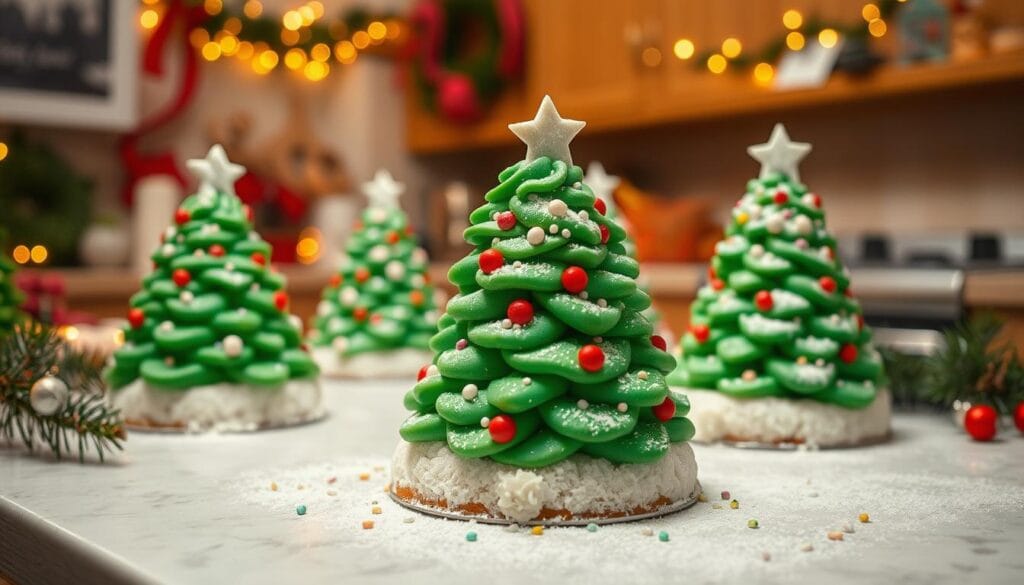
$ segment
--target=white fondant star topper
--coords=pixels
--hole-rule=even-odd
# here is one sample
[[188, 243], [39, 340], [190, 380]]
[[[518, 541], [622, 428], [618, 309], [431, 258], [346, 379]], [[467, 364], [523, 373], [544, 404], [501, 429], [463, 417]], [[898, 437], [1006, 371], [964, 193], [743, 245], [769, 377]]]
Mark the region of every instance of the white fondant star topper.
[[389, 209], [398, 207], [398, 199], [405, 189], [404, 184], [395, 181], [390, 172], [384, 169], [380, 169], [375, 173], [374, 177], [371, 181], [363, 183], [363, 191], [368, 200], [369, 207]]
[[510, 124], [509, 129], [527, 145], [526, 162], [528, 163], [545, 156], [555, 160], [561, 160], [571, 167], [573, 163], [569, 144], [587, 123], [582, 121], [563, 119], [559, 114], [550, 96], [545, 95], [533, 120]]
[[199, 194], [211, 194], [218, 191], [235, 196], [234, 183], [245, 174], [246, 170], [242, 165], [230, 162], [223, 147], [216, 143], [209, 150], [204, 159], [191, 159], [187, 161], [186, 166], [200, 181]]
[[622, 180], [617, 176], [607, 174], [605, 169], [601, 163], [597, 161], [593, 161], [588, 166], [583, 182], [588, 185], [597, 197], [605, 202], [607, 208], [609, 213], [613, 213], [616, 209], [613, 195], [614, 191]]
[[798, 166], [800, 162], [813, 148], [810, 144], [791, 141], [783, 124], [777, 123], [774, 128], [768, 142], [748, 147], [748, 153], [754, 158], [761, 163], [760, 178], [766, 178], [770, 173], [777, 172], [785, 174], [793, 181], [799, 183], [800, 179]]

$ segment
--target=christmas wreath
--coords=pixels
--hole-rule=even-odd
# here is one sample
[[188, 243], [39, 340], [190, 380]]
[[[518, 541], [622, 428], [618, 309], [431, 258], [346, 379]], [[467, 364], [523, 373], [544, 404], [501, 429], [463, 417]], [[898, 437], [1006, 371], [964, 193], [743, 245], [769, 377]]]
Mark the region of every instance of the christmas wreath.
[[415, 77], [428, 108], [437, 111], [448, 120], [459, 123], [471, 123], [481, 117], [485, 103], [491, 101], [507, 83], [517, 78], [522, 73], [524, 56], [524, 22], [520, 0], [424, 0], [413, 10], [414, 38], [410, 46], [414, 59]]

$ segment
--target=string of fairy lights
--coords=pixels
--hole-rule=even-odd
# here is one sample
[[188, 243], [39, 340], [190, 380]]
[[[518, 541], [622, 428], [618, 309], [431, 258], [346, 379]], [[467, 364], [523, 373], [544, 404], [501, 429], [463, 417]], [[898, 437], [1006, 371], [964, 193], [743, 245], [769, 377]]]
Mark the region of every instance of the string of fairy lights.
[[769, 44], [755, 60], [745, 56], [742, 42], [737, 37], [726, 37], [717, 48], [698, 56], [696, 43], [686, 37], [675, 40], [672, 48], [674, 56], [681, 61], [689, 61], [695, 59], [714, 75], [724, 74], [731, 65], [747, 66], [752, 65], [751, 74], [754, 82], [761, 86], [769, 86], [775, 78], [775, 68], [772, 63], [782, 52], [783, 47], [792, 51], [804, 50], [808, 42], [816, 42], [828, 49], [836, 46], [845, 34], [858, 34], [863, 30], [872, 37], [881, 38], [888, 32], [887, 18], [897, 4], [904, 4], [908, 0], [882, 0], [877, 3], [869, 2], [863, 5], [861, 11], [861, 21], [844, 31], [838, 26], [826, 26], [817, 21], [811, 22], [797, 9], [788, 9], [782, 14], [781, 21], [785, 32], [779, 42]]
[[[276, 17], [265, 14], [263, 4], [258, 0], [248, 0], [227, 6], [223, 0], [201, 0], [200, 4], [209, 17], [189, 32], [189, 42], [205, 60], [211, 62], [229, 58], [248, 65], [255, 74], [266, 75], [279, 68], [290, 70], [313, 82], [326, 79], [334, 67], [352, 65], [361, 53], [385, 50], [398, 46], [405, 32], [404, 23], [392, 16], [374, 17], [361, 11], [351, 11], [345, 18], [326, 17], [323, 3], [316, 0], [309, 1]], [[158, 27], [167, 9], [166, 0], [142, 0], [138, 17], [139, 26], [145, 31], [153, 31]]]

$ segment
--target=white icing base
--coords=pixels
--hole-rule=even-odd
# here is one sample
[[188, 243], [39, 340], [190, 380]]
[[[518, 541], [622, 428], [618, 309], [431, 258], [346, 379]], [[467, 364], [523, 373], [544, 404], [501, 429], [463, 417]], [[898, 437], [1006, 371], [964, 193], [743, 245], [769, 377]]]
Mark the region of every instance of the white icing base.
[[850, 446], [882, 440], [889, 435], [891, 412], [891, 397], [888, 389], [880, 389], [873, 403], [862, 409], [849, 409], [812, 400], [801, 400], [771, 397], [744, 399], [733, 398], [715, 390], [688, 388], [673, 388], [686, 394], [692, 404], [688, 417], [696, 428], [695, 441], [712, 442], [728, 439], [769, 443], [795, 442], [822, 447]]
[[412, 443], [401, 441], [393, 455], [391, 473], [392, 489], [411, 488], [422, 498], [434, 501], [444, 500], [449, 508], [441, 511], [452, 512], [462, 505], [481, 504], [494, 516], [522, 523], [532, 521], [544, 510], [567, 510], [575, 516], [613, 516], [652, 506], [660, 498], [668, 498], [672, 503], [682, 501], [693, 495], [697, 484], [697, 466], [691, 447], [685, 443], [673, 443], [667, 454], [655, 463], [616, 465], [605, 460], [578, 454], [553, 465], [537, 469], [522, 469], [484, 459], [469, 459], [458, 457], [443, 442]]
[[279, 388], [265, 388], [236, 384], [220, 384], [196, 387], [183, 391], [157, 389], [140, 379], [110, 394], [111, 405], [120, 410], [125, 420], [134, 425], [157, 428], [170, 427], [191, 431], [247, 431], [298, 424], [318, 419], [325, 415], [319, 379], [302, 379], [289, 381]]
[[433, 355], [430, 351], [410, 348], [406, 348], [377, 352], [369, 352], [343, 357], [331, 347], [313, 347], [311, 354], [325, 376], [333, 377], [365, 379], [370, 378], [402, 378], [415, 376], [423, 366], [431, 363]]

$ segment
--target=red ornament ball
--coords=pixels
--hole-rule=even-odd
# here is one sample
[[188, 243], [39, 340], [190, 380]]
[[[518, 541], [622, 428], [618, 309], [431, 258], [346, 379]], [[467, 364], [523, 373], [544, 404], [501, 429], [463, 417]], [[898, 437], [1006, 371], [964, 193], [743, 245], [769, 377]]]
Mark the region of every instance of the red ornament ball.
[[369, 279], [370, 275], [369, 270], [364, 267], [359, 267], [355, 272], [355, 277], [356, 281], [360, 283], [364, 282]]
[[421, 306], [424, 302], [425, 298], [423, 292], [419, 290], [414, 290], [410, 292], [410, 302], [415, 306]]
[[839, 354], [840, 359], [845, 363], [849, 364], [855, 361], [858, 355], [858, 350], [856, 346], [848, 342], [841, 347]]
[[714, 278], [709, 282], [713, 290], [718, 291], [724, 289], [725, 285], [724, 281], [718, 278]]
[[605, 355], [603, 351], [599, 346], [592, 344], [582, 346], [578, 352], [578, 361], [583, 370], [590, 372], [596, 372], [602, 370], [605, 360]]
[[365, 307], [356, 307], [353, 312], [353, 316], [356, 321], [365, 321], [367, 317], [368, 311]]
[[417, 375], [417, 381], [423, 380], [427, 375], [428, 370], [431, 364], [428, 363], [420, 368]]
[[498, 227], [502, 230], [510, 230], [516, 225], [517, 219], [514, 213], [510, 211], [505, 211], [498, 214], [496, 220]]
[[1014, 412], [1014, 423], [1016, 427], [1020, 432], [1024, 433], [1024, 400], [1016, 405]]
[[184, 209], [180, 208], [176, 210], [174, 219], [176, 224], [182, 225], [190, 221], [191, 217], [190, 212]]
[[812, 193], [811, 196], [812, 203], [814, 207], [819, 208], [820, 208], [822, 204], [822, 200], [820, 196], [816, 193]]
[[664, 401], [660, 404], [652, 407], [652, 412], [657, 419], [663, 422], [670, 420], [675, 415], [676, 409], [676, 404], [670, 397], [666, 397]]
[[610, 237], [610, 232], [608, 227], [602, 224], [603, 225], [599, 225], [599, 230], [601, 237], [601, 243], [606, 244]]
[[266, 258], [264, 254], [260, 252], [253, 252], [250, 257], [253, 262], [258, 265], [265, 266], [266, 264]]
[[243, 211], [249, 223], [253, 223], [255, 218], [253, 208], [247, 204], [243, 204]]
[[964, 426], [966, 431], [974, 440], [985, 442], [992, 440], [995, 436], [997, 432], [998, 415], [995, 409], [988, 405], [974, 405], [967, 412], [964, 419]]
[[774, 194], [773, 201], [778, 205], [783, 205], [788, 202], [788, 195], [786, 192], [779, 190]]
[[589, 277], [586, 271], [582, 268], [578, 266], [570, 266], [565, 269], [561, 276], [561, 282], [564, 289], [573, 294], [577, 294], [585, 290], [589, 281]]
[[172, 275], [172, 279], [177, 286], [183, 287], [189, 284], [191, 280], [191, 275], [187, 270], [179, 268], [173, 271]]
[[710, 333], [710, 327], [706, 324], [696, 324], [690, 326], [690, 332], [699, 343], [705, 343], [709, 339]]
[[276, 291], [273, 296], [273, 301], [275, 306], [278, 310], [283, 311], [287, 308], [289, 300], [288, 295], [283, 291]]
[[493, 248], [484, 251], [479, 255], [478, 260], [480, 270], [484, 272], [484, 274], [489, 274], [501, 267], [504, 263], [504, 258], [501, 252]]
[[518, 299], [511, 302], [507, 309], [507, 316], [514, 324], [525, 325], [531, 322], [534, 316], [534, 310], [533, 306], [528, 300], [522, 299]]
[[823, 276], [819, 278], [819, 284], [822, 289], [826, 292], [831, 293], [835, 291], [837, 287], [837, 284], [833, 277], [827, 276]]
[[460, 73], [450, 73], [440, 80], [437, 91], [437, 103], [442, 114], [452, 122], [467, 124], [480, 118], [484, 110], [473, 81], [467, 75]]
[[400, 234], [396, 231], [392, 230], [387, 234], [386, 241], [390, 244], [395, 244], [399, 242], [400, 238]]
[[517, 431], [514, 419], [510, 415], [501, 414], [492, 418], [488, 425], [488, 430], [493, 441], [500, 444], [508, 443], [514, 439]]
[[339, 274], [335, 274], [330, 277], [329, 281], [329, 285], [333, 287], [338, 287], [343, 281], [343, 276]]
[[607, 214], [607, 206], [604, 200], [597, 198], [595, 201], [594, 206], [595, 210], [599, 212], [602, 216]]
[[755, 294], [754, 300], [757, 308], [761, 311], [768, 311], [772, 309], [774, 305], [773, 299], [770, 291], [762, 290]]
[[209, 249], [209, 255], [216, 257], [222, 257], [226, 253], [225, 249], [222, 245], [218, 244], [213, 244]]
[[143, 310], [139, 308], [133, 308], [129, 310], [127, 317], [131, 328], [137, 329], [143, 326], [145, 318], [145, 315]]
[[662, 351], [667, 351], [667, 342], [662, 336], [658, 335], [651, 335], [650, 340], [651, 344]]

